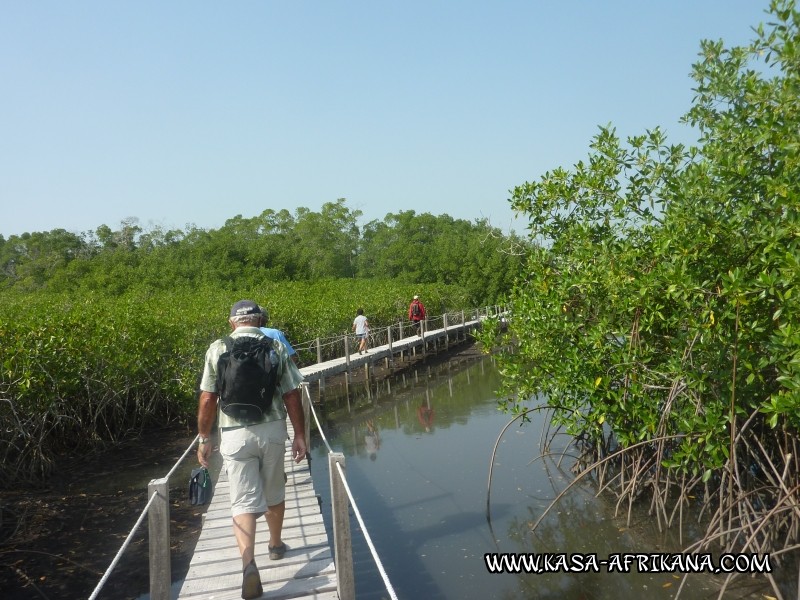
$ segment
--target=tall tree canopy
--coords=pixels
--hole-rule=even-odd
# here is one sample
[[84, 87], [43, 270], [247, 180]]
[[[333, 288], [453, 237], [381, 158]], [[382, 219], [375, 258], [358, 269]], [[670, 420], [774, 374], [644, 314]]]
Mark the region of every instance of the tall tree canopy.
[[344, 198], [324, 204], [318, 213], [302, 207], [294, 211], [266, 209], [256, 217], [233, 216], [219, 229], [204, 230], [190, 226], [185, 230], [143, 229], [134, 217], [122, 222], [119, 231], [102, 224], [93, 231], [79, 234], [58, 230], [0, 238], [0, 289], [36, 290], [41, 289], [60, 290], [94, 289], [120, 293], [134, 285], [154, 289], [171, 289], [177, 285], [212, 284], [225, 287], [268, 281], [308, 281], [330, 278], [363, 278], [396, 279], [410, 283], [440, 283], [464, 286], [475, 304], [496, 302], [508, 291], [523, 262], [519, 246], [523, 243], [514, 233], [504, 234], [482, 219], [474, 222], [407, 211], [359, 226], [361, 211], [349, 209]]

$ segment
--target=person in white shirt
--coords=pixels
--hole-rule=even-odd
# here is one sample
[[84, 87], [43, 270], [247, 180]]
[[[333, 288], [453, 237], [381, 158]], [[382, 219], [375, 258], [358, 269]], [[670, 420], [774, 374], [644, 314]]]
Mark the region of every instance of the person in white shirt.
[[357, 311], [357, 315], [353, 322], [352, 329], [356, 334], [356, 337], [360, 340], [359, 347], [359, 355], [368, 351], [367, 342], [369, 327], [368, 321], [363, 312], [363, 308], [359, 308]]

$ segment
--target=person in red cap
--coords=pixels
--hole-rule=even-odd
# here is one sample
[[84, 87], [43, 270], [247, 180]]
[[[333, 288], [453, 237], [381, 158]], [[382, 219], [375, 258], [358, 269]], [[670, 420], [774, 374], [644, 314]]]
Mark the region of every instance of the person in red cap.
[[[213, 423], [218, 420], [220, 435], [219, 447], [229, 479], [233, 527], [243, 566], [242, 599], [258, 598], [262, 593], [262, 585], [255, 559], [255, 536], [257, 519], [264, 514], [269, 530], [268, 557], [272, 560], [282, 559], [288, 548], [281, 538], [285, 507], [285, 479], [284, 464], [285, 442], [288, 436], [286, 421], [287, 415], [295, 428], [291, 451], [293, 459], [299, 463], [306, 455], [305, 425], [299, 386], [303, 378], [281, 342], [266, 336], [259, 328], [264, 317], [259, 305], [250, 300], [241, 300], [231, 307], [229, 322], [232, 332], [229, 338], [215, 340], [206, 351], [198, 408], [198, 462], [207, 468], [212, 450], [210, 439]], [[276, 369], [271, 385], [274, 389], [271, 402], [256, 406], [242, 402], [235, 404], [237, 410], [229, 410], [227, 380], [218, 376], [234, 362], [230, 348], [258, 347], [272, 366], [264, 368], [263, 374]]]

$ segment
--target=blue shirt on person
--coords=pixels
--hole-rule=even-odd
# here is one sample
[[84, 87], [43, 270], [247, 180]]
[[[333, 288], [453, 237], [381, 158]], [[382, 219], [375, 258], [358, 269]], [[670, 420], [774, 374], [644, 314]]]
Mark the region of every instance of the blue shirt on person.
[[291, 345], [287, 339], [282, 331], [277, 329], [265, 327], [260, 327], [260, 330], [266, 335], [281, 342], [286, 348], [289, 356], [295, 355], [296, 352]]

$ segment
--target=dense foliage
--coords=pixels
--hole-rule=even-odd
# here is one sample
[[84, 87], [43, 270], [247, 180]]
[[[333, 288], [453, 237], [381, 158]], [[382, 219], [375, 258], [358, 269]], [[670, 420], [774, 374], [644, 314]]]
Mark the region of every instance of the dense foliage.
[[[87, 292], [78, 294], [42, 291], [36, 293], [4, 292], [0, 304], [0, 420], [0, 473], [5, 487], [24, 479], [37, 480], [48, 473], [59, 453], [86, 450], [102, 442], [117, 440], [144, 427], [177, 419], [191, 421], [196, 410], [195, 395], [207, 344], [228, 331], [227, 317], [231, 304], [242, 297], [252, 298], [270, 308], [270, 324], [284, 330], [295, 345], [302, 346], [316, 337], [339, 336], [349, 329], [358, 307], [367, 309], [373, 329], [404, 320], [410, 296], [421, 292], [433, 310], [460, 310], [468, 307], [466, 294], [459, 287], [435, 284], [416, 286], [392, 281], [370, 280], [324, 280], [317, 282], [275, 282], [234, 291], [205, 286], [194, 289], [155, 292], [138, 290], [119, 295]], [[316, 354], [304, 354], [313, 363]]]
[[676, 515], [666, 503], [690, 503], [691, 498], [718, 501], [707, 539], [720, 539], [733, 547], [762, 551], [798, 544], [798, 428], [800, 424], [800, 124], [800, 17], [792, 1], [774, 1], [770, 8], [775, 24], [756, 28], [757, 39], [748, 47], [725, 48], [722, 42], [703, 41], [699, 62], [693, 67], [696, 97], [685, 119], [701, 134], [696, 148], [668, 144], [659, 128], [621, 143], [612, 127], [603, 128], [593, 141], [588, 159], [569, 170], [557, 169], [514, 189], [513, 206], [528, 218], [531, 238], [538, 243], [514, 289], [512, 333], [519, 343], [518, 353], [504, 358], [507, 391], [524, 397], [543, 392], [553, 409], [555, 421], [582, 441], [598, 462], [619, 449], [615, 470], [600, 474], [605, 484], [613, 474], [619, 495], [633, 502], [647, 485], [652, 491], [654, 512], [667, 523]]
[[319, 213], [301, 207], [293, 215], [286, 210], [267, 209], [254, 218], [233, 217], [217, 230], [204, 230], [189, 226], [184, 230], [142, 229], [135, 218], [124, 221], [118, 231], [101, 224], [94, 232], [73, 233], [60, 229], [0, 237], [0, 289], [67, 291], [101, 290], [119, 294], [131, 289], [170, 290], [177, 286], [212, 285], [236, 290], [270, 281], [313, 281], [343, 278], [391, 279], [411, 284], [442, 284], [463, 286], [475, 305], [492, 304], [509, 289], [523, 262], [518, 249], [522, 242], [514, 233], [504, 234], [484, 220], [474, 222], [405, 211], [359, 226], [360, 211], [352, 211], [342, 199], [323, 205]]
[[194, 394], [207, 343], [226, 331], [226, 310], [239, 297], [251, 297], [270, 308], [272, 325], [283, 329], [307, 363], [317, 358], [313, 340], [348, 332], [357, 308], [364, 307], [374, 329], [403, 319], [411, 296], [420, 292], [433, 315], [496, 302], [510, 285], [523, 263], [516, 234], [504, 235], [484, 220], [472, 222], [408, 211], [359, 226], [360, 211], [351, 211], [342, 199], [324, 205], [318, 214], [302, 207], [295, 212], [266, 210], [254, 218], [232, 217], [220, 229], [144, 230], [134, 217], [123, 222], [117, 231], [105, 225], [81, 234], [58, 230], [0, 237], [0, 418], [0, 471], [8, 483], [21, 478], [38, 479], [47, 473], [61, 449], [82, 449], [102, 441], [119, 439], [147, 424], [190, 416], [194, 411]]

